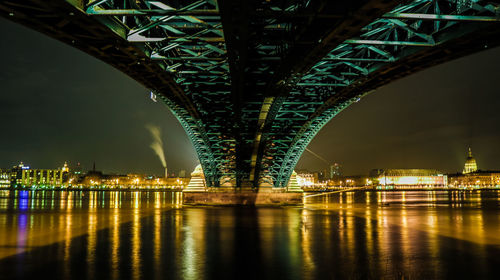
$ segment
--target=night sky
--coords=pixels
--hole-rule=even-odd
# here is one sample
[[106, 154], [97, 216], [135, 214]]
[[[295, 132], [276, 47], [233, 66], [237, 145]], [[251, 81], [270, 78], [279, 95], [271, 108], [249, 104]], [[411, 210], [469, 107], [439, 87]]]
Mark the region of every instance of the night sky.
[[[67, 161], [72, 165], [80, 162], [85, 169], [90, 169], [95, 160], [97, 169], [107, 172], [123, 173], [130, 172], [162, 174], [161, 164], [149, 146], [152, 140], [145, 124], [159, 125], [162, 131], [168, 165], [171, 172], [183, 169], [191, 172], [197, 162], [195, 152], [182, 128], [164, 104], [151, 101], [148, 90], [117, 70], [78, 50], [16, 24], [0, 19], [0, 54], [1, 58], [0, 77], [0, 167], [10, 167], [22, 161], [36, 168], [57, 168]], [[343, 111], [321, 131], [308, 147], [329, 161], [341, 163], [345, 174], [365, 174], [372, 168], [434, 168], [447, 172], [461, 171], [466, 155], [467, 146], [471, 146], [480, 169], [500, 169], [500, 57], [500, 48], [495, 48], [426, 70], [384, 86]], [[324, 162], [306, 151], [296, 168], [319, 169], [327, 167]]]

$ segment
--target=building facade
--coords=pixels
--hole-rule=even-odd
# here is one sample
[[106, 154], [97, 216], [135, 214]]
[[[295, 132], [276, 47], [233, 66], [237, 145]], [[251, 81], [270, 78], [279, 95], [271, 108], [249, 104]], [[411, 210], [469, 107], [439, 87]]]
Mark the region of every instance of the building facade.
[[21, 186], [27, 187], [32, 186], [46, 186], [61, 187], [63, 184], [63, 174], [66, 173], [62, 170], [53, 169], [22, 169], [21, 172], [21, 176], [16, 178], [16, 185]]
[[335, 164], [330, 165], [330, 174], [329, 179], [333, 179], [338, 178], [342, 176], [341, 165], [337, 163], [333, 163]]
[[385, 189], [407, 189], [430, 188], [448, 187], [448, 176], [434, 169], [376, 169], [371, 172], [372, 181], [380, 188]]
[[11, 184], [11, 170], [7, 169], [0, 169], [0, 188], [9, 188]]
[[317, 173], [315, 176], [315, 174], [304, 170], [301, 170], [296, 172], [297, 173], [296, 178], [298, 185], [302, 187], [306, 187], [315, 185], [318, 181]]
[[9, 171], [10, 175], [10, 187], [31, 187], [35, 186], [40, 187], [62, 187], [64, 182], [67, 178], [66, 174], [68, 174], [67, 164], [65, 163], [64, 167], [60, 169], [31, 169], [30, 166], [25, 165], [21, 162], [19, 165], [15, 166]]
[[469, 146], [468, 152], [468, 156], [466, 159], [464, 166], [463, 173], [466, 174], [478, 171], [478, 167], [475, 159], [472, 155], [471, 149]]
[[471, 149], [469, 148], [467, 157], [464, 166], [463, 172], [449, 175], [450, 185], [451, 187], [460, 188], [500, 188], [500, 171], [487, 171], [479, 170], [475, 159], [472, 155]]
[[477, 171], [464, 174], [455, 174], [449, 175], [450, 186], [458, 188], [500, 188], [500, 171]]

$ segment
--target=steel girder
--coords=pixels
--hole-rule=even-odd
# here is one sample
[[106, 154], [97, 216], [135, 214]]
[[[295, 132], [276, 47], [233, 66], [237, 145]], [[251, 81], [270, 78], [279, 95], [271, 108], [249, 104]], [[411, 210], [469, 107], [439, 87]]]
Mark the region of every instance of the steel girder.
[[298, 160], [307, 146], [319, 130], [330, 120], [344, 108], [357, 101], [370, 90], [377, 87], [380, 83], [373, 87], [359, 87], [370, 77], [375, 77], [381, 72], [408, 57], [429, 51], [430, 49], [467, 36], [486, 27], [484, 22], [500, 22], [500, 13], [499, 4], [487, 1], [447, 1], [417, 0], [397, 7], [364, 27], [356, 37], [347, 40], [335, 47], [294, 83], [290, 82], [291, 93], [281, 100], [281, 104], [269, 133], [265, 137], [270, 141], [264, 154], [264, 167], [267, 171], [266, 177], [272, 177], [276, 186], [285, 187]]
[[417, 0], [404, 2], [387, 0], [346, 1], [308, 0], [247, 1], [243, 0], [69, 0], [63, 1], [22, 0], [16, 1], [0, 1], [0, 15], [22, 23], [83, 50], [123, 71], [149, 88], [163, 100], [182, 124], [197, 152], [209, 186], [218, 186], [225, 183], [241, 186], [246, 182], [255, 187], [265, 183], [284, 188], [294, 167], [304, 150], [319, 130], [338, 113], [370, 91], [395, 79], [429, 66], [480, 50], [486, 44], [493, 46], [500, 44], [499, 15], [498, 1], [460, 0]]
[[183, 90], [186, 96], [194, 103], [198, 114], [197, 118], [185, 111], [181, 104], [174, 104], [161, 92], [156, 92], [164, 101], [181, 123], [192, 142], [204, 171], [208, 187], [219, 186], [221, 179], [228, 181], [234, 180], [236, 171], [234, 142], [226, 127], [226, 120], [233, 106], [230, 98], [231, 90], [229, 78], [229, 67], [222, 25], [217, 3], [213, 0], [167, 1], [91, 0], [86, 3], [83, 8], [88, 15], [94, 17], [130, 43], [142, 50], [150, 59], [149, 63], [156, 63], [173, 76], [175, 81]]
[[160, 97], [178, 120], [186, 132], [197, 154], [204, 171], [206, 183], [210, 186], [217, 186], [219, 183], [218, 169], [217, 162], [212, 151], [210, 146], [205, 143], [210, 143], [206, 131], [202, 131], [203, 126], [200, 121], [195, 119], [183, 108], [173, 103], [167, 98], [161, 95]]
[[[354, 13], [362, 3], [348, 4], [331, 1], [288, 0], [270, 1], [219, 0], [219, 7], [221, 11], [226, 43], [227, 43], [233, 93], [236, 114], [235, 118], [237, 147], [239, 160], [238, 169], [242, 178], [246, 179], [254, 187], [270, 184], [276, 186], [276, 178], [268, 175], [267, 161], [263, 156], [268, 144], [267, 135], [270, 128], [280, 107], [276, 106], [283, 100], [278, 92], [281, 91], [281, 83], [279, 90], [274, 90], [272, 78], [277, 73], [283, 60], [298, 44], [303, 49], [303, 44], [315, 44], [324, 33], [333, 29], [344, 21], [348, 14]], [[290, 89], [284, 88], [285, 93]]]

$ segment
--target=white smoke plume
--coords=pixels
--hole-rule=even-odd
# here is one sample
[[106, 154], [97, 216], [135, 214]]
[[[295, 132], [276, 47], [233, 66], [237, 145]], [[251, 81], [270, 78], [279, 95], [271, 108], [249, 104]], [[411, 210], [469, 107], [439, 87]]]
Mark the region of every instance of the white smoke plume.
[[159, 158], [164, 168], [168, 167], [167, 166], [167, 165], [163, 148], [163, 143], [161, 139], [161, 132], [159, 127], [151, 124], [147, 124], [149, 125], [146, 125], [146, 129], [148, 129], [151, 134], [153, 138], [153, 141], [150, 145], [151, 149], [152, 148]]

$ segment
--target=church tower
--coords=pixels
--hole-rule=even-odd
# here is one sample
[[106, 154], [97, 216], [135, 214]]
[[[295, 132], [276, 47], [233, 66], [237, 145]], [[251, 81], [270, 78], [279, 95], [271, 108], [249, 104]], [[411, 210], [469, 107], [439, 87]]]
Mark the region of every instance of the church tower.
[[469, 146], [468, 155], [468, 156], [465, 163], [463, 171], [463, 174], [471, 173], [477, 171], [478, 169], [476, 161], [472, 155], [471, 149]]

